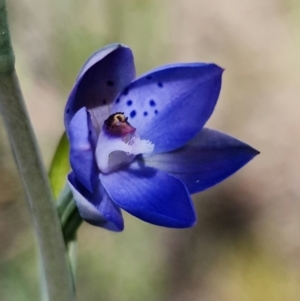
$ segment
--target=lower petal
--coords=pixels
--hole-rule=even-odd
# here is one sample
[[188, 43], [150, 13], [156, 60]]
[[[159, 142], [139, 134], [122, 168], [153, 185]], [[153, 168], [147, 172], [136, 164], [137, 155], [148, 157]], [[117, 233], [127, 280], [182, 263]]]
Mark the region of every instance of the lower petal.
[[214, 130], [204, 128], [200, 133], [185, 146], [173, 152], [158, 154], [151, 157], [144, 158], [146, 165], [163, 170], [181, 180], [187, 187], [191, 194], [202, 191], [222, 181], [234, 173], [256, 156], [259, 152], [248, 145], [230, 136]]
[[75, 202], [82, 218], [89, 223], [93, 225], [107, 229], [112, 231], [121, 232], [124, 228], [124, 224], [120, 208], [113, 203], [103, 187], [100, 181], [98, 181], [97, 186], [94, 193], [91, 193], [83, 187], [80, 182], [76, 179], [75, 174], [71, 172], [68, 176], [69, 185], [72, 191]]
[[175, 228], [185, 228], [193, 226], [196, 221], [195, 211], [190, 197], [184, 184], [179, 180], [163, 172], [156, 169], [143, 166], [135, 162], [126, 168], [113, 173], [100, 175], [101, 182], [114, 202], [123, 209], [135, 216], [147, 222], [157, 225]]

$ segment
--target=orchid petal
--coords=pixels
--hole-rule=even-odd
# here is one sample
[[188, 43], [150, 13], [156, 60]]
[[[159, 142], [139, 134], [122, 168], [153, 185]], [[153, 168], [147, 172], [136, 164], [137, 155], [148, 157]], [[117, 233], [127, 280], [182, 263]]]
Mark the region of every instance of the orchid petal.
[[132, 126], [137, 128], [140, 136], [151, 141], [155, 144], [154, 152], [157, 153], [171, 151], [184, 145], [198, 133], [212, 114], [218, 98], [221, 86], [221, 77], [223, 69], [214, 64], [207, 64], [193, 63], [191, 64], [182, 64], [166, 66], [155, 70], [141, 77], [128, 86], [117, 99], [112, 107], [112, 111], [122, 111], [129, 117], [129, 121]]
[[76, 178], [74, 173], [71, 172], [68, 176], [69, 184], [73, 194], [77, 207], [82, 218], [89, 223], [93, 225], [105, 228], [109, 230], [118, 232], [124, 230], [124, 224], [120, 208], [113, 203], [103, 187], [100, 181], [97, 182], [97, 187], [94, 194], [92, 194], [87, 190], [84, 187]]
[[110, 114], [109, 106], [119, 93], [123, 89], [135, 78], [135, 70], [133, 56], [131, 51], [128, 47], [118, 44], [112, 44], [100, 50], [91, 56], [87, 61], [80, 72], [75, 85], [69, 97], [65, 110], [65, 125], [67, 130], [69, 125], [69, 124], [76, 112], [84, 106], [92, 113], [92, 121], [95, 128], [101, 130], [96, 126], [101, 127], [104, 121]]
[[198, 135], [185, 146], [172, 152], [159, 154], [144, 159], [146, 165], [152, 167], [163, 170], [181, 180], [187, 187], [191, 194], [202, 191], [220, 182], [234, 173], [256, 156], [259, 152], [248, 145], [230, 136], [214, 130], [204, 128]]
[[181, 181], [161, 171], [149, 167], [139, 166], [135, 162], [126, 168], [112, 173], [100, 175], [101, 182], [114, 202], [123, 209], [135, 216], [147, 222], [157, 225], [176, 228], [184, 228], [193, 226], [196, 222], [196, 218], [193, 204], [185, 186]]
[[91, 192], [93, 192], [94, 183], [97, 179], [98, 175], [97, 167], [94, 154], [94, 149], [92, 140], [93, 134], [93, 127], [91, 126], [89, 117], [86, 108], [82, 107], [75, 115], [71, 121], [69, 128], [70, 152], [70, 163], [73, 170], [78, 180]]

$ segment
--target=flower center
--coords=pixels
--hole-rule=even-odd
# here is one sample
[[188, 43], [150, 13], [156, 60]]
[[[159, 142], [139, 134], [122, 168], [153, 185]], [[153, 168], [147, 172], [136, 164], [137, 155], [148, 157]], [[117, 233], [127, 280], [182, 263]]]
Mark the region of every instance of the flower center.
[[119, 112], [113, 114], [106, 119], [98, 138], [96, 150], [96, 158], [97, 164], [101, 172], [106, 173], [118, 168], [123, 165], [129, 163], [139, 154], [151, 153], [154, 148], [154, 144], [148, 140], [142, 140], [136, 132], [136, 129], [129, 124], [128, 119], [123, 113]]
[[113, 136], [119, 137], [123, 137], [127, 135], [127, 134], [134, 133], [136, 129], [129, 124], [128, 121], [128, 117], [125, 117], [124, 113], [118, 112], [114, 114], [113, 114], [107, 119], [105, 120], [104, 125], [104, 130], [109, 134]]

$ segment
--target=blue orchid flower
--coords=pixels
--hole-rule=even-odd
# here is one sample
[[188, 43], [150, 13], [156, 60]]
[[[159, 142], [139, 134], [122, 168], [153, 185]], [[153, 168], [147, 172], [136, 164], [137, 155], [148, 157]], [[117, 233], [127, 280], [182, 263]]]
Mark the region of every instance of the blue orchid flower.
[[73, 171], [68, 175], [68, 181], [81, 216], [86, 222], [114, 231], [122, 231], [124, 227], [121, 209], [147, 222], [161, 226], [177, 228], [192, 227], [196, 222], [196, 214], [190, 195], [204, 190], [223, 180], [238, 170], [258, 154], [256, 150], [241, 141], [217, 131], [204, 128], [215, 107], [220, 92], [223, 69], [214, 64], [202, 63], [174, 64], [155, 69], [136, 79], [134, 62], [132, 52], [127, 46], [112, 44], [98, 51], [89, 58], [80, 72], [66, 104], [64, 119], [66, 130], [70, 143], [70, 163]]

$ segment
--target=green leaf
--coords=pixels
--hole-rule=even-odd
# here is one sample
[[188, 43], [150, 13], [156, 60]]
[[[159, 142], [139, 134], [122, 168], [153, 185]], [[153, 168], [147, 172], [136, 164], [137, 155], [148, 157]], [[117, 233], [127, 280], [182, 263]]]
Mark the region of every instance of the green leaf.
[[66, 181], [66, 177], [70, 170], [69, 157], [69, 142], [65, 132], [64, 133], [60, 140], [55, 152], [51, 165], [49, 176], [53, 192], [55, 197], [57, 198], [64, 186]]

